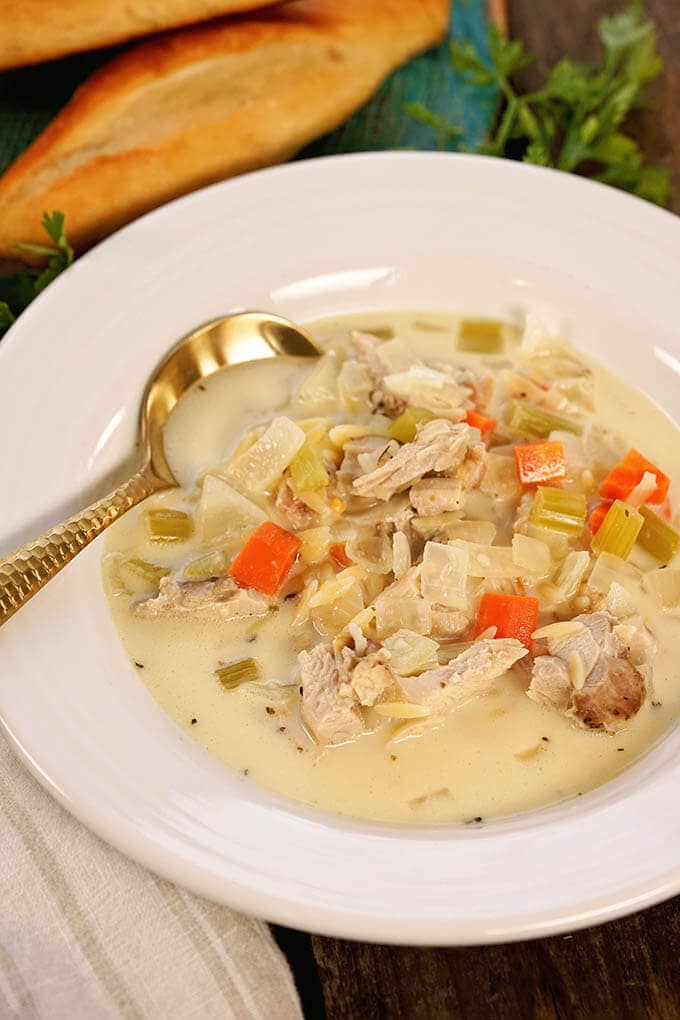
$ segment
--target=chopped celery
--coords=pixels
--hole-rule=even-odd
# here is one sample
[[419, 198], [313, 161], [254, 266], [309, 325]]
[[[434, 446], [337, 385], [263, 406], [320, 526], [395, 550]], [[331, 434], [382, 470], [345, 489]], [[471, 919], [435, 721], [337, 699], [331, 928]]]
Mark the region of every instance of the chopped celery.
[[418, 407], [408, 407], [398, 418], [393, 421], [388, 429], [388, 437], [402, 443], [412, 442], [416, 437], [418, 425], [434, 420], [437, 416], [429, 410]]
[[591, 543], [593, 550], [599, 553], [606, 552], [626, 560], [632, 550], [644, 522], [643, 516], [635, 509], [620, 500], [616, 500], [612, 504]]
[[220, 549], [206, 554], [195, 559], [186, 564], [183, 570], [183, 576], [184, 580], [200, 581], [223, 576], [227, 571], [230, 561], [226, 553]]
[[148, 535], [153, 541], [166, 542], [184, 541], [190, 538], [193, 533], [193, 522], [190, 515], [183, 511], [168, 509], [155, 509], [145, 511], [144, 516]]
[[539, 486], [535, 495], [529, 518], [531, 524], [571, 536], [579, 536], [584, 528], [587, 507], [585, 495], [552, 487]]
[[118, 576], [126, 591], [131, 594], [147, 594], [158, 590], [161, 579], [170, 574], [170, 569], [158, 566], [137, 558], [131, 558], [120, 562], [117, 567]]
[[504, 323], [499, 321], [486, 319], [465, 319], [460, 322], [457, 346], [462, 351], [484, 354], [498, 353], [503, 349], [504, 341]]
[[523, 438], [534, 439], [540, 439], [547, 438], [552, 430], [561, 430], [580, 435], [583, 430], [582, 424], [573, 418], [529, 403], [520, 399], [512, 399], [507, 403], [503, 415], [503, 420], [508, 431], [512, 434]]
[[317, 491], [327, 486], [329, 482], [329, 477], [319, 447], [306, 440], [290, 463], [290, 473], [296, 489], [301, 492]]
[[259, 665], [253, 658], [248, 658], [236, 661], [215, 670], [215, 676], [225, 690], [233, 690], [243, 683], [248, 682], [258, 681], [262, 679], [262, 673]]
[[639, 512], [643, 518], [643, 524], [638, 535], [637, 541], [643, 548], [663, 564], [668, 564], [680, 550], [680, 535], [666, 523], [652, 510], [645, 506], [641, 506]]

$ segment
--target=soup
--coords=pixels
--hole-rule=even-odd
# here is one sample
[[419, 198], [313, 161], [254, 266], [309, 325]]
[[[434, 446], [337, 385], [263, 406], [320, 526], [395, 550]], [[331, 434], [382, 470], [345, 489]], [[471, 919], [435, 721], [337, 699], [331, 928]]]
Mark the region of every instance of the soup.
[[128, 654], [141, 679], [167, 712], [209, 751], [251, 780], [298, 801], [350, 816], [400, 823], [475, 823], [577, 796], [615, 776], [651, 746], [679, 714], [680, 686], [672, 654], [680, 639], [680, 545], [672, 500], [680, 478], [680, 447], [676, 428], [655, 405], [528, 318], [525, 327], [418, 312], [392, 312], [322, 320], [309, 329], [326, 353], [317, 363], [262, 361], [220, 373], [188, 394], [168, 423], [165, 449], [182, 488], [153, 497], [114, 526], [108, 534], [104, 574], [111, 610]]

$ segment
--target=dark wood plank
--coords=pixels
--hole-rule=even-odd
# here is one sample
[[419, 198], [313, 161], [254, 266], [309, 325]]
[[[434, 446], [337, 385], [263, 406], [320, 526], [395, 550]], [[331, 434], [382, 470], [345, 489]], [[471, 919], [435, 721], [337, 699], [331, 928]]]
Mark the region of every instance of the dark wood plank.
[[[631, 917], [567, 936], [517, 944], [459, 949], [428, 949], [375, 946], [314, 936], [312, 943], [330, 1020], [373, 1018], [472, 1020], [515, 1020], [589, 1020], [593, 1018], [675, 1020], [680, 1016], [680, 898]], [[673, 208], [680, 212], [680, 8], [678, 0], [648, 0], [647, 8], [658, 24], [660, 48], [667, 64], [664, 78], [653, 88], [657, 111], [640, 114], [634, 129], [647, 157], [672, 169], [677, 190]], [[620, 2], [604, 0], [577, 0], [539, 5], [533, 0], [510, 0], [509, 32], [523, 37], [530, 48], [540, 54], [543, 67], [565, 53], [582, 58], [594, 53], [593, 21], [603, 13], [620, 9]]]
[[312, 940], [325, 997], [328, 1020], [360, 1020], [379, 1017], [383, 1020], [490, 1020], [531, 1020], [610, 1020], [653, 1018], [657, 1020], [676, 1020], [680, 1013], [680, 900], [675, 900], [622, 920], [570, 935], [516, 944], [454, 949], [440, 949], [376, 946], [316, 937]]

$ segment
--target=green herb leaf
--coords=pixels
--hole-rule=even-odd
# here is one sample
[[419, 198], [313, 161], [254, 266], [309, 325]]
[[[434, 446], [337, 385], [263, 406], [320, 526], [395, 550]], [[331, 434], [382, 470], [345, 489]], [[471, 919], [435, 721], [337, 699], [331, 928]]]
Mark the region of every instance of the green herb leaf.
[[404, 111], [414, 119], [432, 129], [436, 136], [438, 149], [446, 149], [448, 141], [457, 139], [464, 133], [461, 128], [451, 123], [445, 118], [429, 110], [420, 102], [410, 102], [404, 105]]
[[[492, 133], [475, 151], [585, 174], [663, 205], [671, 196], [670, 178], [666, 170], [646, 165], [635, 141], [624, 130], [629, 112], [649, 104], [644, 87], [661, 73], [662, 63], [656, 49], [656, 32], [653, 22], [645, 17], [641, 4], [634, 2], [615, 15], [602, 18], [596, 27], [603, 51], [599, 64], [579, 63], [564, 57], [550, 69], [541, 88], [533, 92], [520, 92], [513, 79], [533, 61], [520, 41], [506, 39], [495, 26], [490, 26], [488, 38], [489, 60], [468, 40], [451, 45], [451, 60], [455, 70], [476, 85], [496, 84], [502, 99]], [[435, 130], [439, 144], [456, 136], [443, 133], [447, 126], [446, 119], [433, 115], [419, 104], [418, 111], [408, 111]]]
[[0, 336], [40, 292], [73, 262], [74, 252], [66, 237], [63, 212], [56, 211], [50, 214], [44, 212], [41, 225], [54, 245], [46, 245], [29, 242], [18, 242], [13, 247], [19, 251], [27, 252], [47, 259], [47, 265], [42, 270], [25, 265], [15, 272], [0, 278]]
[[15, 320], [15, 317], [7, 302], [3, 301], [0, 301], [0, 330], [5, 330], [9, 328]]

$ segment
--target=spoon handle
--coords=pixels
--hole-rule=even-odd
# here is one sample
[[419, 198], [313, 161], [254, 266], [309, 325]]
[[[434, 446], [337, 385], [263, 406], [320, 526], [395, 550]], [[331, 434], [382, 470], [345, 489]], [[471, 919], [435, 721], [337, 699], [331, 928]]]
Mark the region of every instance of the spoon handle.
[[0, 562], [0, 627], [85, 547], [122, 515], [154, 492], [168, 487], [168, 483], [158, 479], [146, 465], [129, 480], [105, 497], [38, 538], [20, 547]]

